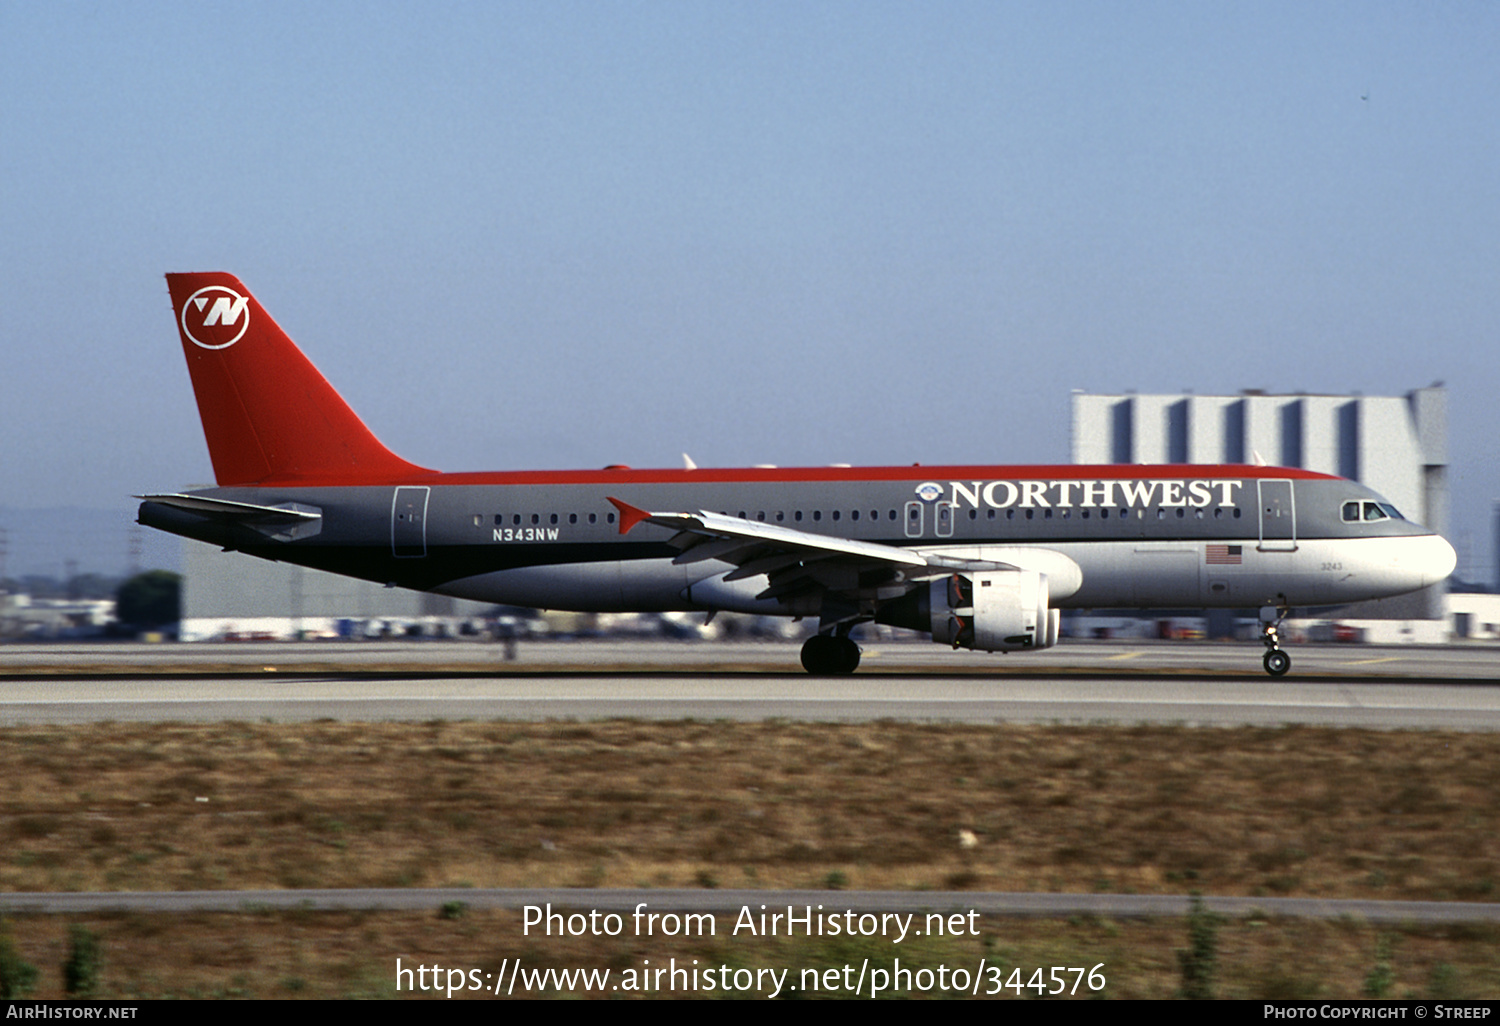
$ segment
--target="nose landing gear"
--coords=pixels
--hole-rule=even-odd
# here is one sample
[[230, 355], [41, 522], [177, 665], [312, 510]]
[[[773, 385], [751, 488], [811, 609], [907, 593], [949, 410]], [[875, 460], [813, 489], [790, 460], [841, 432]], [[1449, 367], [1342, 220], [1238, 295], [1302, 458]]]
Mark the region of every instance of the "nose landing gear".
[[1266, 672], [1275, 677], [1282, 677], [1289, 671], [1291, 663], [1290, 656], [1279, 647], [1279, 625], [1289, 612], [1284, 596], [1278, 596], [1283, 600], [1279, 606], [1265, 606], [1260, 610], [1261, 639], [1266, 649], [1263, 659], [1263, 665]]

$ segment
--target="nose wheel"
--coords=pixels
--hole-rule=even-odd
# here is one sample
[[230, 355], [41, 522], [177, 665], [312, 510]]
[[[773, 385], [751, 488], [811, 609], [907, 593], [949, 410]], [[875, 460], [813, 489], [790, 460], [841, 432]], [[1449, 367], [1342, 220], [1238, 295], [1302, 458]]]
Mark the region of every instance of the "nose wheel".
[[801, 662], [808, 673], [823, 676], [852, 674], [859, 666], [861, 651], [859, 647], [848, 635], [818, 634], [806, 639], [801, 651]]
[[1261, 629], [1261, 639], [1266, 649], [1263, 659], [1264, 670], [1270, 675], [1276, 677], [1284, 676], [1289, 670], [1291, 665], [1290, 656], [1279, 647], [1279, 625], [1289, 612], [1284, 596], [1280, 596], [1283, 604], [1276, 606], [1267, 606], [1262, 608], [1260, 617]]

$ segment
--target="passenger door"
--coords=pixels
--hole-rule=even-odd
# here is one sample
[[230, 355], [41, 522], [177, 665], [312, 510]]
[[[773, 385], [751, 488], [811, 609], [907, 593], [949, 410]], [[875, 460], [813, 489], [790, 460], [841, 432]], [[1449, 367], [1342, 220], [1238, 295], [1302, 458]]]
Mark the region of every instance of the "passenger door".
[[1258, 485], [1258, 504], [1260, 527], [1259, 549], [1263, 551], [1293, 551], [1297, 549], [1293, 482], [1289, 480], [1259, 480]]

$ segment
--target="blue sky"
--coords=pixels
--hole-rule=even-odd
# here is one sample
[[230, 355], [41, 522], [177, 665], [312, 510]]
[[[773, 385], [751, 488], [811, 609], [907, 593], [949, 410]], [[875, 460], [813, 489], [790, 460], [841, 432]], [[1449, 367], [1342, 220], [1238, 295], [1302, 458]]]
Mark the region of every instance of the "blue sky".
[[1070, 390], [1234, 392], [1244, 388], [1397, 394], [1441, 380], [1449, 385], [1454, 535], [1466, 563], [1490, 578], [1490, 501], [1500, 495], [1495, 443], [1500, 292], [1500, 7], [1488, 4], [915, 3], [37, 4], [0, 0], [0, 505], [133, 507], [130, 494], [208, 481], [211, 474], [161, 275], [168, 270], [231, 270], [245, 281], [389, 446], [413, 461], [446, 469], [676, 465], [685, 450], [701, 465], [1066, 461]]

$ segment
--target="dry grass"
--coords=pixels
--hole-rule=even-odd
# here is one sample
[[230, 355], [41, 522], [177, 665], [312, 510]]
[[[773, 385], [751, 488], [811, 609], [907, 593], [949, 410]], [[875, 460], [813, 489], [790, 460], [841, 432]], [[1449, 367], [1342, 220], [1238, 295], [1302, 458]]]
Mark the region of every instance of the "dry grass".
[[[1168, 892], [1493, 901], [1500, 853], [1500, 737], [1487, 734], [1311, 729], [1091, 728], [620, 722], [597, 723], [541, 723], [118, 725], [11, 729], [0, 735], [0, 886], [8, 890], [119, 890], [397, 886], [822, 886], [834, 873], [849, 888]], [[977, 846], [960, 847], [960, 830], [973, 832]]]
[[[1151, 892], [1494, 901], [1500, 840], [1500, 737], [1486, 734], [1303, 728], [1238, 729], [615, 722], [556, 723], [113, 725], [8, 729], [0, 733], [0, 886], [7, 890], [139, 890], [393, 886], [716, 886]], [[522, 939], [512, 913], [472, 911], [458, 922], [413, 915], [122, 916], [85, 919], [104, 936], [110, 994], [390, 994], [396, 956], [474, 967], [521, 955], [564, 966], [621, 965], [656, 950], [637, 943]], [[1352, 924], [1235, 922], [1222, 930], [1222, 992], [1230, 996], [1357, 996], [1382, 944], [1392, 949], [1393, 993], [1497, 995], [1492, 928], [1388, 932]], [[1178, 985], [1175, 950], [1187, 946], [1183, 922], [1071, 923], [996, 920], [972, 950], [928, 950], [930, 963], [986, 955], [1012, 965], [1110, 963], [1110, 996], [1169, 997]], [[848, 952], [777, 942], [718, 941], [709, 948], [659, 951], [755, 965], [760, 960], [797, 967], [842, 960]], [[10, 923], [17, 943], [55, 989], [66, 923], [31, 916]], [[865, 954], [908, 956], [882, 943]]]

